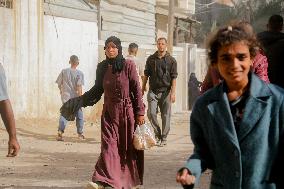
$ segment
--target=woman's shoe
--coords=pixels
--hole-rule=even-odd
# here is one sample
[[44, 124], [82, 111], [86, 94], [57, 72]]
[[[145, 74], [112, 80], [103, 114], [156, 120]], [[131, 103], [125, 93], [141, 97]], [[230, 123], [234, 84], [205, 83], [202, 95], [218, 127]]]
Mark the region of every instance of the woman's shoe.
[[105, 187], [99, 183], [93, 182], [89, 182], [87, 185], [86, 189], [105, 189]]
[[143, 185], [137, 185], [137, 186], [130, 188], [133, 189], [143, 189], [144, 188]]

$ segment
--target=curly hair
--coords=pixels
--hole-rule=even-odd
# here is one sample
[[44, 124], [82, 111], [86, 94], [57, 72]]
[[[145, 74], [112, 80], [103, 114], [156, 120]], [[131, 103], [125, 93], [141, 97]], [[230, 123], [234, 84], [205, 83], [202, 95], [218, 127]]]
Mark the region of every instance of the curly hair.
[[223, 46], [226, 46], [236, 42], [244, 41], [247, 45], [249, 49], [250, 55], [252, 58], [256, 56], [257, 52], [259, 49], [260, 45], [253, 30], [251, 25], [249, 23], [242, 21], [238, 21], [219, 29], [216, 33], [213, 34], [208, 43], [208, 56], [211, 64], [216, 64], [218, 60], [218, 53], [219, 49]]

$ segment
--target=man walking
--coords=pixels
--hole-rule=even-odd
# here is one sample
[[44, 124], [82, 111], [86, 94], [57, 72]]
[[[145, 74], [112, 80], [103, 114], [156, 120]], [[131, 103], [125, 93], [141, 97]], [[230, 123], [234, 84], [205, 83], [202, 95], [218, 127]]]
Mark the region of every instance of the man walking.
[[17, 140], [16, 133], [15, 121], [13, 112], [11, 104], [9, 99], [8, 96], [7, 90], [5, 72], [0, 62], [0, 112], [2, 119], [7, 131], [9, 136], [8, 147], [8, 152], [7, 157], [13, 157], [17, 155], [20, 149], [20, 148], [19, 144]]
[[[143, 79], [142, 89], [143, 95], [146, 90], [146, 85], [149, 76], [149, 89], [147, 97], [148, 105], [147, 115], [149, 120], [153, 126], [156, 137], [157, 143], [163, 146], [167, 144], [167, 136], [170, 130], [171, 107], [171, 103], [175, 103], [175, 95], [177, 72], [177, 63], [175, 59], [167, 52], [167, 42], [166, 38], [159, 38], [157, 41], [157, 50], [154, 54], [149, 56], [146, 62], [144, 73], [145, 77]], [[162, 124], [162, 132], [157, 119], [157, 110], [158, 106], [161, 112]]]
[[[62, 102], [64, 103], [68, 101], [69, 99], [83, 95], [82, 94], [82, 85], [84, 85], [84, 77], [83, 73], [79, 70], [78, 71], [77, 67], [79, 64], [79, 60], [77, 56], [73, 54], [70, 58], [69, 63], [72, 66], [69, 68], [63, 69], [59, 75], [56, 81], [57, 84], [60, 91], [61, 97]], [[82, 108], [81, 110], [80, 108], [76, 114], [76, 124], [78, 136], [79, 139], [85, 139], [84, 135], [83, 134], [83, 124], [84, 124]], [[59, 141], [63, 141], [63, 135], [65, 128], [67, 124], [67, 120], [62, 116], [60, 116], [59, 121], [58, 133], [57, 140]]]
[[283, 17], [279, 15], [272, 15], [269, 19], [267, 26], [267, 31], [262, 32], [257, 35], [258, 38], [262, 45], [263, 45], [265, 54], [267, 56], [268, 60], [268, 74], [270, 82], [274, 84], [278, 85], [284, 88], [284, 79], [283, 75], [284, 65], [284, 33], [281, 32], [283, 28]]

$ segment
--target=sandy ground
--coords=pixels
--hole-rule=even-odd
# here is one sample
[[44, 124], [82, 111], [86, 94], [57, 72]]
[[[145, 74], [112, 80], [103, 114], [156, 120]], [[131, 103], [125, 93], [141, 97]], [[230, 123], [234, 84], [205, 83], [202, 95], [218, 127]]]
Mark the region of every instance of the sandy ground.
[[[96, 162], [100, 152], [100, 127], [99, 123], [91, 123], [86, 120], [84, 132], [86, 139], [84, 141], [77, 139], [76, 128], [74, 122], [70, 122], [64, 135], [65, 142], [59, 142], [55, 140], [57, 129], [57, 120], [17, 120], [17, 127], [18, 137], [21, 147], [20, 155], [15, 158], [9, 158], [5, 157], [7, 150], [7, 134], [2, 124], [0, 128], [0, 189], [43, 189], [47, 188], [62, 189], [66, 188], [75, 189], [84, 188], [90, 179]], [[182, 188], [175, 181], [175, 177], [176, 171], [180, 168], [191, 153], [193, 146], [190, 142], [188, 125], [189, 119], [189, 112], [173, 115], [171, 132], [168, 138], [168, 145], [165, 147], [153, 147], [152, 149], [145, 151], [145, 162], [144, 189], [169, 189]], [[204, 189], [207, 188], [208, 177], [203, 177], [203, 184], [200, 188]]]

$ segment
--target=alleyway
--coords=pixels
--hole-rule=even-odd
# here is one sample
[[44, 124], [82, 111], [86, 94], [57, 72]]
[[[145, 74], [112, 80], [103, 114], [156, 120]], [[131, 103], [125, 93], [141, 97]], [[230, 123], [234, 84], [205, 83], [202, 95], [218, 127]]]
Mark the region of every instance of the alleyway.
[[[7, 135], [2, 126], [0, 132], [0, 188], [11, 189], [39, 189], [52, 188], [56, 189], [65, 188], [76, 189], [83, 188], [90, 179], [92, 172], [100, 151], [100, 134], [99, 123], [92, 124], [88, 122], [85, 123], [85, 133], [87, 140], [81, 141], [76, 138], [74, 123], [70, 123], [65, 134], [65, 142], [59, 142], [55, 141], [55, 136], [57, 128], [57, 121], [37, 121], [17, 120], [18, 133], [18, 137], [21, 144], [21, 152], [19, 156], [15, 158], [6, 158]], [[173, 114], [172, 125], [167, 147], [155, 147], [145, 152], [145, 170], [144, 189], [170, 189], [181, 188], [175, 181], [175, 175], [177, 170], [183, 165], [191, 152], [193, 147], [190, 142], [188, 125], [189, 119], [189, 113]], [[203, 180], [202, 189], [206, 189], [208, 175]]]

